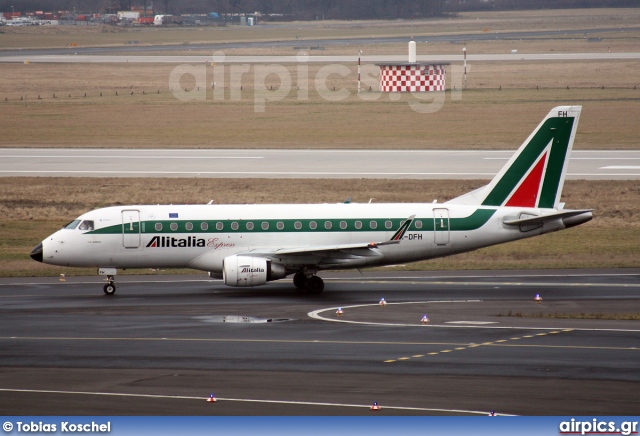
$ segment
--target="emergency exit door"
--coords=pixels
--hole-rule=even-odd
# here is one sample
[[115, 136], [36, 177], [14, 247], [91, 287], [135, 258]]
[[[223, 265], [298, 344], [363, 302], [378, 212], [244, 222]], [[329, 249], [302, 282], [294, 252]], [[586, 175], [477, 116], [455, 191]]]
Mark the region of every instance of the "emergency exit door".
[[125, 248], [139, 248], [141, 239], [140, 230], [140, 216], [138, 210], [122, 210], [122, 222], [123, 244]]
[[434, 211], [434, 241], [436, 245], [443, 246], [448, 244], [450, 240], [450, 229], [448, 209], [444, 208], [435, 208]]

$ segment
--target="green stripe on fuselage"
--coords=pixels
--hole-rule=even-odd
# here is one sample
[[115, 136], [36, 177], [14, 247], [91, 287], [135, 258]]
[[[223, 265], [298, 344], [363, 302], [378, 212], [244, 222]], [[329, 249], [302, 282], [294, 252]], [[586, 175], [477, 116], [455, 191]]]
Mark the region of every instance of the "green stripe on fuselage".
[[[140, 223], [142, 234], [173, 234], [188, 233], [192, 234], [243, 233], [315, 232], [384, 232], [395, 231], [407, 219], [406, 218], [373, 219], [369, 218], [355, 219], [297, 219], [263, 220], [170, 220], [144, 221]], [[496, 211], [495, 209], [478, 209], [468, 217], [450, 219], [450, 231], [466, 231], [478, 229], [483, 226]], [[434, 231], [434, 218], [423, 219], [415, 218], [407, 231]], [[123, 225], [119, 224], [87, 232], [89, 234], [123, 234]], [[138, 233], [138, 223], [134, 223], [132, 232], [128, 224], [124, 226], [125, 233]], [[246, 223], [253, 223], [253, 230], [247, 230]], [[207, 230], [202, 230], [200, 226], [203, 222], [207, 223]], [[310, 228], [310, 222], [315, 222], [318, 226], [314, 229]], [[238, 224], [238, 230], [232, 230], [232, 222]], [[155, 227], [158, 223], [162, 224], [162, 230], [157, 231]], [[331, 228], [326, 230], [325, 225], [327, 221], [331, 222]], [[378, 225], [375, 229], [369, 228], [372, 221]], [[172, 223], [177, 224], [177, 228], [174, 232], [170, 227]], [[187, 222], [193, 225], [192, 230], [186, 230]], [[262, 229], [262, 223], [269, 223], [268, 229]], [[356, 222], [363, 223], [360, 229], [356, 228]], [[300, 229], [295, 228], [296, 221], [302, 225]], [[216, 227], [217, 223], [222, 223], [222, 230]], [[385, 226], [387, 221], [391, 222], [390, 229]], [[346, 223], [346, 228], [339, 227], [342, 222]], [[278, 230], [278, 223], [282, 223], [283, 228]], [[421, 228], [417, 227], [418, 221], [421, 223]]]

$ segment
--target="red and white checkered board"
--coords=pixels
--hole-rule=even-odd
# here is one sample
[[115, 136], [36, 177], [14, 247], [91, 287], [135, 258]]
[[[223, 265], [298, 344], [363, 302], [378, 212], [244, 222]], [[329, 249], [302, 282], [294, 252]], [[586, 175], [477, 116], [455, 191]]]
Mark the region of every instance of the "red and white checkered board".
[[382, 66], [380, 70], [380, 92], [408, 92], [445, 91], [445, 71], [443, 67], [439, 65], [419, 66], [403, 65], [397, 66]]

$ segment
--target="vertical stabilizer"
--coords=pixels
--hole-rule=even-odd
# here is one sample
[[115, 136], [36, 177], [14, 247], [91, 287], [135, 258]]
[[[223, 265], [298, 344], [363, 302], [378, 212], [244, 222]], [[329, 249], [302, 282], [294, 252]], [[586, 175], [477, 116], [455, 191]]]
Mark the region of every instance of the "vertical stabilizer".
[[545, 208], [558, 208], [567, 169], [568, 160], [572, 149], [581, 110], [581, 106], [560, 106], [553, 109], [549, 113], [496, 176], [489, 185], [447, 202], [459, 204], [473, 204], [487, 206], [503, 206]]

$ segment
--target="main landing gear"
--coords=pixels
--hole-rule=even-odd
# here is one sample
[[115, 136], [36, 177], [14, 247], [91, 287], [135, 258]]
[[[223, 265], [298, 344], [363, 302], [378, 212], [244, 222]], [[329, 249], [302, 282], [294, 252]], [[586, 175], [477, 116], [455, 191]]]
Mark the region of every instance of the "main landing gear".
[[110, 275], [107, 276], [108, 283], [104, 285], [103, 289], [105, 294], [109, 296], [115, 295], [116, 289], [114, 276]]
[[295, 286], [299, 289], [304, 289], [310, 294], [318, 294], [322, 292], [324, 288], [324, 281], [319, 277], [315, 275], [308, 276], [303, 272], [297, 272], [293, 278], [293, 282]]

